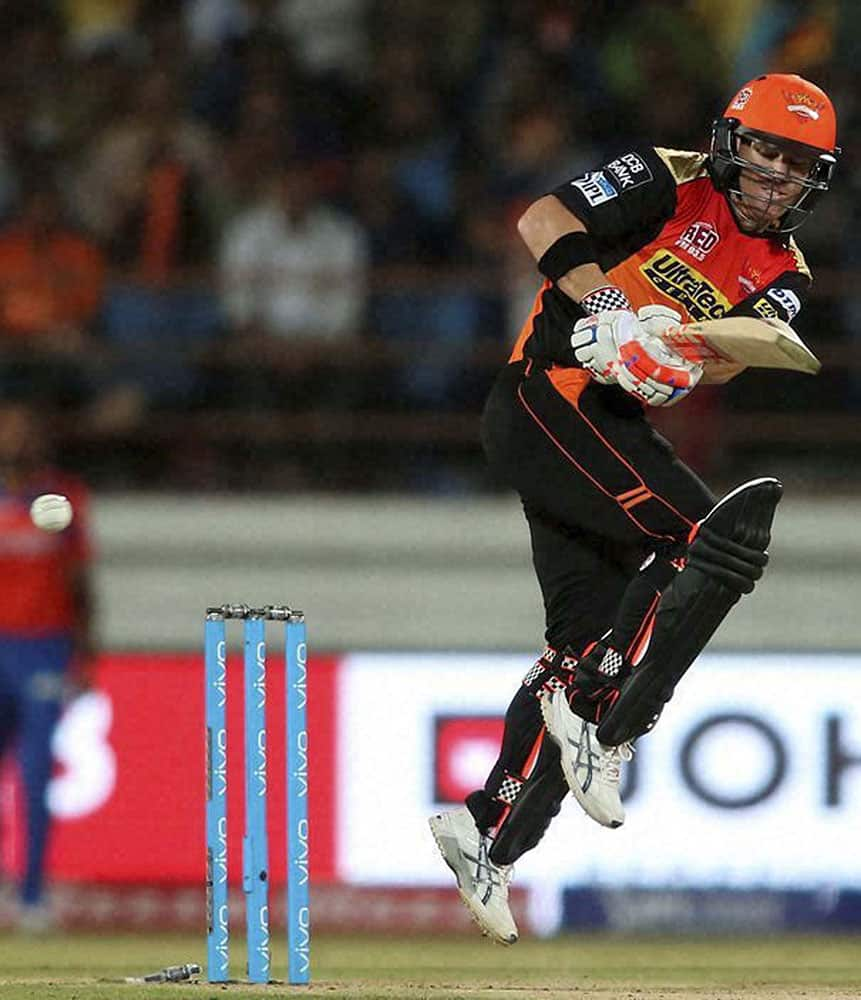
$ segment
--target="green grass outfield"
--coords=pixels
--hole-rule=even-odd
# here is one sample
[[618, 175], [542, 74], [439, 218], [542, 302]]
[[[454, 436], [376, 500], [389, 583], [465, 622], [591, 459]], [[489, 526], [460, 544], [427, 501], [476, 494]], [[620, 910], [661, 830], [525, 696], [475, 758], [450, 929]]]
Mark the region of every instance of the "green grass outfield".
[[[238, 983], [222, 986], [199, 983], [140, 985], [123, 983], [125, 976], [139, 976], [169, 965], [204, 961], [202, 936], [174, 935], [93, 935], [73, 934], [26, 937], [0, 932], [0, 999], [5, 1000], [63, 1000], [169, 998], [239, 1000], [264, 996], [294, 996], [331, 1000], [451, 1000], [480, 997], [486, 1000], [559, 1000], [564, 997], [579, 1000], [682, 1000], [706, 998], [733, 1000], [787, 1000], [791, 998], [845, 1000], [861, 998], [861, 937], [700, 938], [568, 936], [546, 941], [526, 939], [511, 948], [501, 948], [471, 932], [457, 937], [415, 938], [317, 936], [312, 939], [313, 982], [310, 987], [252, 986]], [[283, 976], [286, 963], [283, 941], [274, 942], [273, 974]], [[241, 948], [235, 946], [233, 970], [238, 975], [242, 962]]]

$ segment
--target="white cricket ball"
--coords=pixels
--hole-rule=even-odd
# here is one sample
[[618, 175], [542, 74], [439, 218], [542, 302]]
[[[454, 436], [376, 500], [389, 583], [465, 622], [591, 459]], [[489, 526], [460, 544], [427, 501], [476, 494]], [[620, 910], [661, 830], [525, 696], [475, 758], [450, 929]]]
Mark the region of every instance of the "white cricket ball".
[[73, 508], [67, 497], [59, 494], [44, 494], [37, 497], [30, 506], [30, 517], [35, 526], [44, 531], [53, 533], [61, 531], [71, 523], [73, 516]]

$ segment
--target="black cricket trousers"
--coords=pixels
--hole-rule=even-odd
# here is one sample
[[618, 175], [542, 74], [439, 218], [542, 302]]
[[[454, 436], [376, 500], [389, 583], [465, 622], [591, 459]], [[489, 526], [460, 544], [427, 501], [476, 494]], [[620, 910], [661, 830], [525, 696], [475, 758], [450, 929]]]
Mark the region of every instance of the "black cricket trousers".
[[482, 420], [482, 443], [493, 475], [519, 492], [531, 534], [533, 560], [545, 607], [547, 644], [559, 650], [569, 647], [575, 656], [610, 629], [634, 632], [642, 615], [637, 612], [628, 624], [618, 622], [617, 615], [625, 590], [651, 554], [666, 565], [682, 554], [691, 529], [716, 503], [715, 497], [647, 421], [642, 405], [616, 386], [603, 386], [578, 369], [543, 368], [533, 361], [511, 362], [498, 376], [487, 401]]

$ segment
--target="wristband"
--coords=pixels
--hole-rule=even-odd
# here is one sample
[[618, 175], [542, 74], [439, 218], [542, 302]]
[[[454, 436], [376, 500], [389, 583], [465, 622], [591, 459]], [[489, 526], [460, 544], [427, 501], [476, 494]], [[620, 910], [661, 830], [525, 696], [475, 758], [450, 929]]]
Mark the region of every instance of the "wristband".
[[549, 247], [537, 262], [538, 271], [555, 283], [573, 268], [589, 263], [597, 263], [597, 253], [594, 242], [588, 233], [580, 231], [563, 234]]
[[632, 310], [632, 307], [625, 294], [618, 286], [610, 285], [605, 285], [591, 291], [581, 299], [580, 304], [588, 314], [595, 315], [602, 311], [613, 310]]

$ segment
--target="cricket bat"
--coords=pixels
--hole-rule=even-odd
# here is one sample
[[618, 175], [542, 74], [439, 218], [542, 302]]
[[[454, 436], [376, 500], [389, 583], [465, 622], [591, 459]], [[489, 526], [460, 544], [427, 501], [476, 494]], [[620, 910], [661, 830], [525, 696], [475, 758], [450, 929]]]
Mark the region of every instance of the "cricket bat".
[[[761, 319], [749, 317], [731, 317], [668, 328], [661, 336], [664, 343], [684, 358], [702, 365], [704, 370], [704, 381], [726, 381], [745, 367], [763, 367], [797, 371], [812, 374], [819, 373], [821, 363], [789, 325], [778, 319]], [[710, 372], [716, 377], [708, 378]]]

